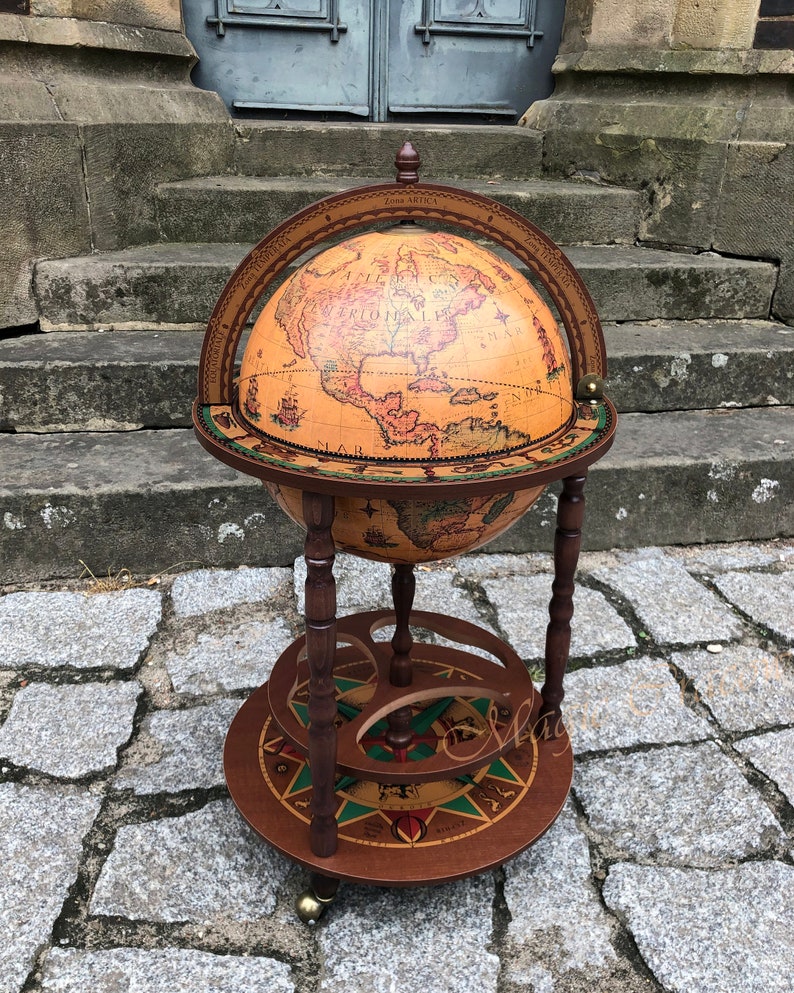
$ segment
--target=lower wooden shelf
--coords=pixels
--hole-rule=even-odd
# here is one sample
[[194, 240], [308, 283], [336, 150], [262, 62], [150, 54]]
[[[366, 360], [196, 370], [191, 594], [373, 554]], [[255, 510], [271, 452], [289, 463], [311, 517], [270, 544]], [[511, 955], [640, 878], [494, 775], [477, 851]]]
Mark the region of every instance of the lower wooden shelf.
[[[459, 689], [468, 669], [478, 669], [469, 652], [415, 644], [412, 655], [425, 670], [446, 666], [448, 674], [439, 669], [439, 678], [450, 678], [451, 695], [418, 701], [412, 706], [413, 743], [402, 762], [416, 765], [462, 746], [467, 757], [466, 770], [423, 782], [380, 782], [339, 772], [336, 781], [338, 849], [330, 858], [314, 855], [309, 840], [311, 778], [305, 754], [283, 733], [271, 710], [266, 683], [251, 695], [233, 721], [225, 744], [224, 763], [230, 794], [244, 818], [261, 837], [292, 860], [327, 877], [367, 884], [406, 886], [439, 883], [483, 872], [508, 860], [537, 840], [557, 818], [570, 789], [574, 761], [567, 732], [549, 740], [536, 735], [541, 698], [530, 685], [525, 701], [531, 712], [527, 726], [499, 757], [492, 757], [495, 712], [492, 696], [476, 694], [482, 670], [465, 694]], [[334, 668], [339, 725], [354, 721], [377, 690], [370, 658], [346, 651]], [[359, 744], [370, 765], [394, 768], [396, 757], [383, 742], [386, 720], [371, 725]], [[309, 721], [299, 692], [292, 695], [290, 710], [300, 724]], [[483, 764], [472, 769], [472, 756], [480, 739], [491, 744]]]

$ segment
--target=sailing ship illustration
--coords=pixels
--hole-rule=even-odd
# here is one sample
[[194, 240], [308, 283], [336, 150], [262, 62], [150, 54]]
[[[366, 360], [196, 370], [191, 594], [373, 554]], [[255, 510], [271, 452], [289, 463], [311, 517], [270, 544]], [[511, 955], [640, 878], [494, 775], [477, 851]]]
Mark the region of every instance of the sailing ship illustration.
[[366, 544], [375, 548], [392, 548], [397, 547], [397, 543], [389, 541], [381, 528], [376, 525], [371, 525], [363, 532], [363, 537]]
[[261, 405], [257, 398], [258, 396], [258, 387], [256, 377], [251, 377], [248, 381], [248, 385], [246, 395], [244, 402], [244, 408], [247, 415], [251, 420], [256, 421], [261, 420]]
[[299, 408], [297, 393], [293, 387], [289, 387], [284, 395], [280, 398], [278, 410], [271, 417], [272, 421], [280, 426], [289, 430], [293, 430], [299, 427], [302, 419], [308, 410]]

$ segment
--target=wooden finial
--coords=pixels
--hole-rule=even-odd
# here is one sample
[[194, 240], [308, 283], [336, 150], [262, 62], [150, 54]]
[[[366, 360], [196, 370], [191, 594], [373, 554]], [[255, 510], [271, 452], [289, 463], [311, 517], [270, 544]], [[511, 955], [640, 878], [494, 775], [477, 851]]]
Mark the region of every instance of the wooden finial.
[[401, 148], [398, 153], [395, 160], [395, 164], [397, 171], [396, 181], [402, 184], [409, 185], [419, 182], [419, 177], [418, 170], [421, 163], [420, 158], [418, 153], [410, 141], [406, 141]]

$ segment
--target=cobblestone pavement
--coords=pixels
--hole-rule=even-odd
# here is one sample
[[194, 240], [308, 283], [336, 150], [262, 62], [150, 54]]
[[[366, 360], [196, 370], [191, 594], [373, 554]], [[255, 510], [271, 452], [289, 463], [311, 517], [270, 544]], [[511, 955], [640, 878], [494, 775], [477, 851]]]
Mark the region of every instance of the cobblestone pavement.
[[[307, 876], [253, 836], [227, 797], [221, 767], [222, 741], [232, 715], [300, 629], [303, 567], [192, 572], [116, 592], [87, 594], [85, 582], [7, 590], [0, 600], [0, 851], [4, 869], [0, 905], [0, 993], [216, 993], [239, 990], [372, 993], [418, 988], [440, 993], [607, 991], [705, 993], [789, 991], [794, 968], [791, 926], [794, 916], [794, 659], [794, 542], [589, 553], [582, 556], [565, 712], [576, 755], [573, 793], [561, 817], [537, 844], [496, 872], [435, 888], [391, 891], [344, 885], [335, 906], [315, 928], [298, 923], [291, 907]], [[483, 554], [419, 570], [416, 606], [474, 620], [510, 639], [532, 668], [539, 666], [550, 583], [548, 557]], [[337, 573], [340, 613], [389, 603], [388, 568], [341, 556]]]

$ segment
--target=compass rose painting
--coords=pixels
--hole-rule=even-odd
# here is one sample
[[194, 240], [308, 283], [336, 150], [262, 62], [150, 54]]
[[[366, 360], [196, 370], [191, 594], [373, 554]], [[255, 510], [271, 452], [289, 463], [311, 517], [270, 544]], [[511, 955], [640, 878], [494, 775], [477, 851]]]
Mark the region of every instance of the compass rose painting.
[[[540, 777], [547, 791], [556, 792], [549, 773], [550, 765], [573, 766], [568, 735], [544, 740], [534, 721], [511, 741], [507, 753], [469, 772], [425, 782], [383, 783], [347, 774], [335, 776], [336, 819], [341, 858], [358, 851], [360, 864], [366, 867], [366, 877], [356, 873], [351, 857], [342, 879], [397, 884], [433, 881], [434, 873], [450, 879], [449, 867], [439, 870], [438, 850], [462, 846], [457, 876], [483, 871], [482, 858], [476, 858], [474, 869], [465, 855], [478, 835], [496, 842], [503, 861], [503, 846], [525, 848], [538, 816], [532, 790]], [[242, 711], [230, 730], [230, 748], [245, 739], [248, 757], [246, 783], [257, 787], [235, 798], [245, 815], [255, 822], [263, 789], [268, 795], [267, 805], [278, 807], [278, 816], [270, 816], [269, 839], [291, 857], [300, 859], [295, 842], [308, 828], [311, 820], [312, 778], [306, 755], [286, 737], [268, 709], [265, 688], [250, 698], [259, 717]], [[511, 733], [507, 714], [500, 715], [492, 699], [474, 696], [448, 696], [418, 703], [410, 709], [411, 744], [401, 755], [387, 745], [388, 720], [377, 720], [359, 743], [367, 757], [389, 764], [417, 763], [462, 744], [485, 739], [500, 723], [506, 736]], [[342, 726], [358, 718], [372, 697], [375, 682], [369, 662], [352, 661], [335, 668], [336, 725]], [[289, 704], [293, 715], [302, 727], [308, 727], [308, 680], [299, 682]], [[433, 666], [438, 679], [473, 678], [459, 667], [440, 662]], [[395, 857], [409, 852], [410, 871], [402, 864], [400, 880], [395, 880]], [[567, 784], [556, 788], [557, 801], [561, 807], [567, 794]], [[514, 817], [522, 818], [522, 828], [516, 832]]]

